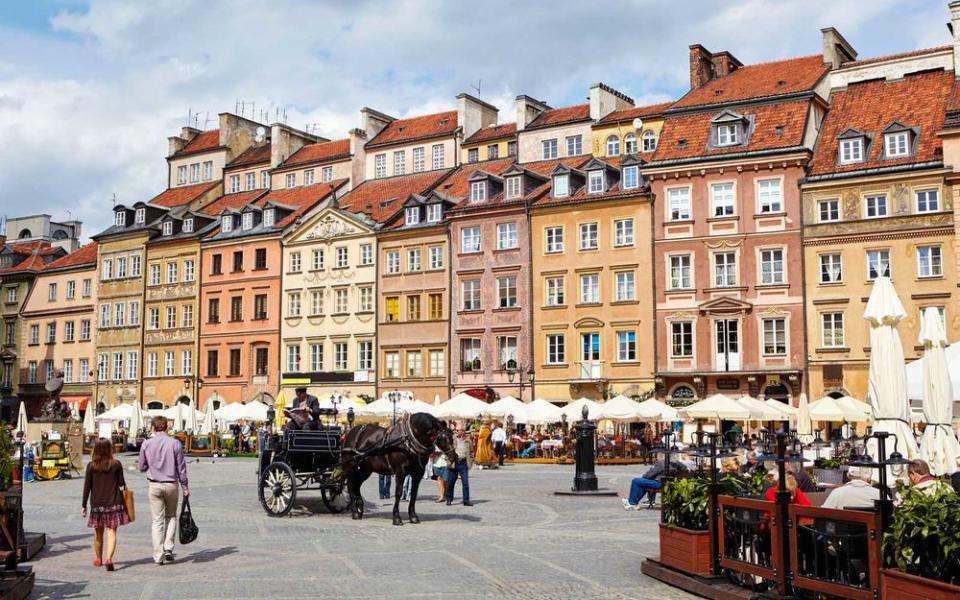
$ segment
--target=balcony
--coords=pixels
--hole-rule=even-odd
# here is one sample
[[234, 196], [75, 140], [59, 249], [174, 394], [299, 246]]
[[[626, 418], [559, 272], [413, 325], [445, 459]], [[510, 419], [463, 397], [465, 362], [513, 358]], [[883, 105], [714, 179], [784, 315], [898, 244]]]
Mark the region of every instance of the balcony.
[[578, 379], [583, 380], [597, 380], [602, 379], [602, 362], [594, 360], [596, 361], [578, 361]]

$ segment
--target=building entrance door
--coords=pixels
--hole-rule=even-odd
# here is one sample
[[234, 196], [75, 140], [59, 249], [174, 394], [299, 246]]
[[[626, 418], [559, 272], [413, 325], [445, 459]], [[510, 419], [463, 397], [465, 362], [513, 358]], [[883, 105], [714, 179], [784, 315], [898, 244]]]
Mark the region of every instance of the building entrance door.
[[740, 369], [739, 334], [739, 321], [735, 319], [720, 319], [715, 321], [716, 345], [716, 370], [721, 371], [734, 371]]

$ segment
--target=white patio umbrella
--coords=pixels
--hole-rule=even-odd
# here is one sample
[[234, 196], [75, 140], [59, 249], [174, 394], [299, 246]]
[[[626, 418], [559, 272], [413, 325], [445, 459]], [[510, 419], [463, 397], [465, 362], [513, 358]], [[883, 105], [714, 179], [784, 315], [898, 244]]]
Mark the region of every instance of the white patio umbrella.
[[127, 438], [130, 443], [135, 443], [138, 433], [144, 426], [145, 417], [138, 401], [134, 401], [132, 404], [132, 408]]
[[184, 427], [185, 423], [186, 413], [184, 409], [184, 404], [180, 402], [176, 402], [172, 407], [165, 412], [172, 413], [167, 417], [172, 419], [174, 424], [173, 431], [182, 431], [186, 428]]
[[[925, 400], [925, 386], [924, 373], [927, 360], [925, 356], [906, 365], [908, 389], [908, 395], [911, 400]], [[946, 346], [944, 350], [944, 357], [946, 368], [951, 380], [952, 399], [954, 403], [960, 402], [960, 341]], [[955, 413], [957, 408], [955, 404], [954, 409]]]
[[266, 421], [269, 406], [261, 401], [254, 400], [243, 405], [238, 418], [253, 421]]
[[95, 415], [96, 409], [92, 401], [88, 402], [83, 422], [83, 428], [84, 434], [91, 434], [96, 433]]
[[133, 411], [133, 407], [131, 403], [122, 403], [108, 410], [95, 418], [100, 419], [129, 420]]
[[511, 396], [507, 396], [490, 404], [489, 407], [490, 415], [496, 417], [505, 419], [509, 415], [513, 416], [514, 422], [519, 423], [527, 423], [527, 404]]
[[773, 407], [769, 406], [765, 403], [752, 397], [745, 395], [735, 399], [735, 401], [750, 412], [750, 420], [765, 421], [772, 421], [783, 420], [785, 417], [783, 412]]
[[599, 418], [623, 422], [636, 422], [644, 420], [642, 413], [643, 409], [639, 403], [630, 398], [623, 395], [618, 395], [601, 404], [599, 410]]
[[581, 421], [583, 417], [582, 412], [585, 405], [588, 409], [588, 419], [595, 420], [600, 416], [600, 404], [584, 397], [582, 397], [564, 406], [561, 410], [567, 416], [567, 422], [570, 423]]
[[953, 411], [953, 389], [947, 367], [945, 353], [946, 338], [938, 310], [929, 306], [922, 314], [919, 342], [924, 346], [924, 377], [925, 389], [923, 405], [923, 414], [926, 425], [920, 445], [920, 455], [929, 465], [934, 476], [949, 475], [957, 471], [960, 460], [960, 444], [952, 427]]
[[204, 414], [198, 411], [191, 405], [185, 405], [184, 416], [185, 420], [184, 427], [185, 430], [195, 433], [199, 433], [199, 427], [198, 423], [204, 418]]
[[537, 399], [525, 406], [527, 419], [526, 424], [531, 425], [544, 425], [553, 423], [557, 423], [561, 421], [563, 412], [559, 407], [543, 399]]
[[[791, 406], [789, 404], [773, 399], [765, 399], [764, 403], [782, 412], [786, 415], [793, 419], [797, 417], [799, 413], [799, 409]], [[806, 401], [806, 395], [802, 393], [800, 398], [804, 401]]]
[[799, 407], [796, 412], [796, 428], [798, 435], [803, 442], [808, 443], [813, 442], [813, 425], [810, 412], [810, 407], [806, 393], [801, 393], [799, 399]]
[[204, 413], [204, 417], [200, 424], [199, 433], [206, 435], [212, 434], [216, 428], [216, 418], [214, 412], [214, 405], [212, 397], [206, 401]]
[[18, 416], [17, 421], [17, 430], [23, 432], [24, 436], [26, 435], [28, 423], [27, 408], [26, 410], [25, 402], [21, 400], [19, 408]]
[[220, 408], [215, 411], [215, 417], [226, 423], [232, 423], [242, 418], [241, 414], [243, 410], [243, 404], [239, 402], [229, 402], [231, 403], [222, 404]]
[[[394, 405], [385, 397], [381, 397], [381, 398], [371, 403], [365, 405], [366, 412], [363, 414], [379, 417], [392, 417], [394, 413]], [[402, 414], [402, 409], [398, 401], [396, 414], [398, 415]]]
[[[897, 438], [896, 449], [907, 459], [916, 458], [919, 454], [910, 423], [910, 414], [903, 349], [896, 327], [906, 314], [894, 288], [888, 277], [882, 276], [876, 279], [863, 316], [870, 326], [870, 358], [868, 374], [868, 400], [874, 411], [875, 422], [873, 432], [887, 432]], [[869, 440], [868, 451], [875, 459], [882, 460], [888, 458], [878, 456], [875, 440]], [[894, 450], [893, 440], [887, 440], [886, 449], [888, 454]]]
[[435, 415], [439, 418], [459, 418], [463, 419], [474, 418], [489, 414], [490, 405], [471, 396], [463, 393], [461, 393], [443, 403], [435, 409]]
[[853, 423], [862, 423], [871, 421], [873, 417], [873, 408], [868, 404], [848, 396], [837, 398], [826, 396], [808, 405], [809, 420], [814, 421], [829, 422], [842, 421]]
[[670, 422], [678, 420], [679, 416], [678, 411], [674, 408], [654, 398], [651, 398], [642, 402], [638, 403], [638, 411], [643, 421], [647, 421]]
[[679, 410], [681, 416], [694, 419], [711, 419], [741, 421], [747, 421], [750, 417], [750, 412], [732, 398], [718, 393], [704, 399]]
[[405, 412], [410, 414], [417, 413], [425, 413], [433, 415], [435, 408], [434, 406], [422, 401], [414, 399], [408, 399], [398, 402], [398, 409], [401, 409]]

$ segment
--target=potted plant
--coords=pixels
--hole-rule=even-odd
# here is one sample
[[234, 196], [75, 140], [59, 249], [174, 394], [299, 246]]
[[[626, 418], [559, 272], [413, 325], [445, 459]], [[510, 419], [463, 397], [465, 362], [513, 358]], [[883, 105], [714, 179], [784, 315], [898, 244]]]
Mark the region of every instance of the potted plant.
[[904, 598], [921, 598], [933, 600], [960, 598], [960, 497], [945, 485], [930, 496], [911, 488], [902, 489], [903, 502], [895, 509], [890, 529], [883, 537], [883, 551], [886, 568], [881, 570], [881, 589], [883, 599]]
[[814, 461], [813, 476], [818, 484], [842, 485], [843, 481], [843, 477], [842, 464], [840, 458], [818, 458]]

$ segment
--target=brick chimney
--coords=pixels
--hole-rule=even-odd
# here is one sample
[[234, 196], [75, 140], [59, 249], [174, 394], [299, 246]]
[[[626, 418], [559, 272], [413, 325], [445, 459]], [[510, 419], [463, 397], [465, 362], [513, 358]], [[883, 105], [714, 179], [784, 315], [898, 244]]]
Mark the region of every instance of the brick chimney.
[[348, 132], [350, 142], [351, 164], [351, 180], [348, 187], [352, 189], [364, 181], [365, 177], [365, 145], [369, 140], [369, 138], [364, 130], [355, 128]]
[[951, 16], [951, 20], [948, 27], [952, 35], [953, 43], [954, 67], [955, 74], [960, 78], [960, 1], [953, 1], [948, 4]]
[[468, 138], [480, 129], [497, 123], [498, 115], [498, 109], [494, 106], [470, 95], [462, 92], [456, 97], [457, 103], [458, 125], [461, 129], [463, 139]]
[[714, 78], [719, 78], [724, 77], [730, 74], [738, 68], [742, 66], [742, 63], [728, 51], [722, 51], [712, 55], [711, 61], [713, 68], [713, 72]]
[[525, 95], [519, 95], [516, 99], [516, 128], [518, 132], [522, 130], [543, 112], [551, 108], [546, 103]]
[[322, 137], [310, 135], [282, 123], [275, 123], [270, 126], [271, 167], [276, 167], [305, 145], [330, 141]]
[[[842, 64], [855, 60], [857, 56], [857, 52], [841, 34], [833, 27], [821, 28], [822, 35], [823, 57], [824, 64], [829, 65], [831, 69], [838, 69]], [[954, 4], [960, 5], [960, 3], [956, 2]]]
[[689, 45], [689, 67], [690, 83], [691, 89], [695, 89], [703, 85], [712, 79], [714, 75], [714, 67], [712, 59], [712, 53], [699, 44]]
[[598, 120], [615, 111], [633, 107], [635, 103], [633, 99], [613, 88], [602, 83], [596, 83], [591, 86], [589, 95], [590, 113], [590, 118], [595, 121]]

